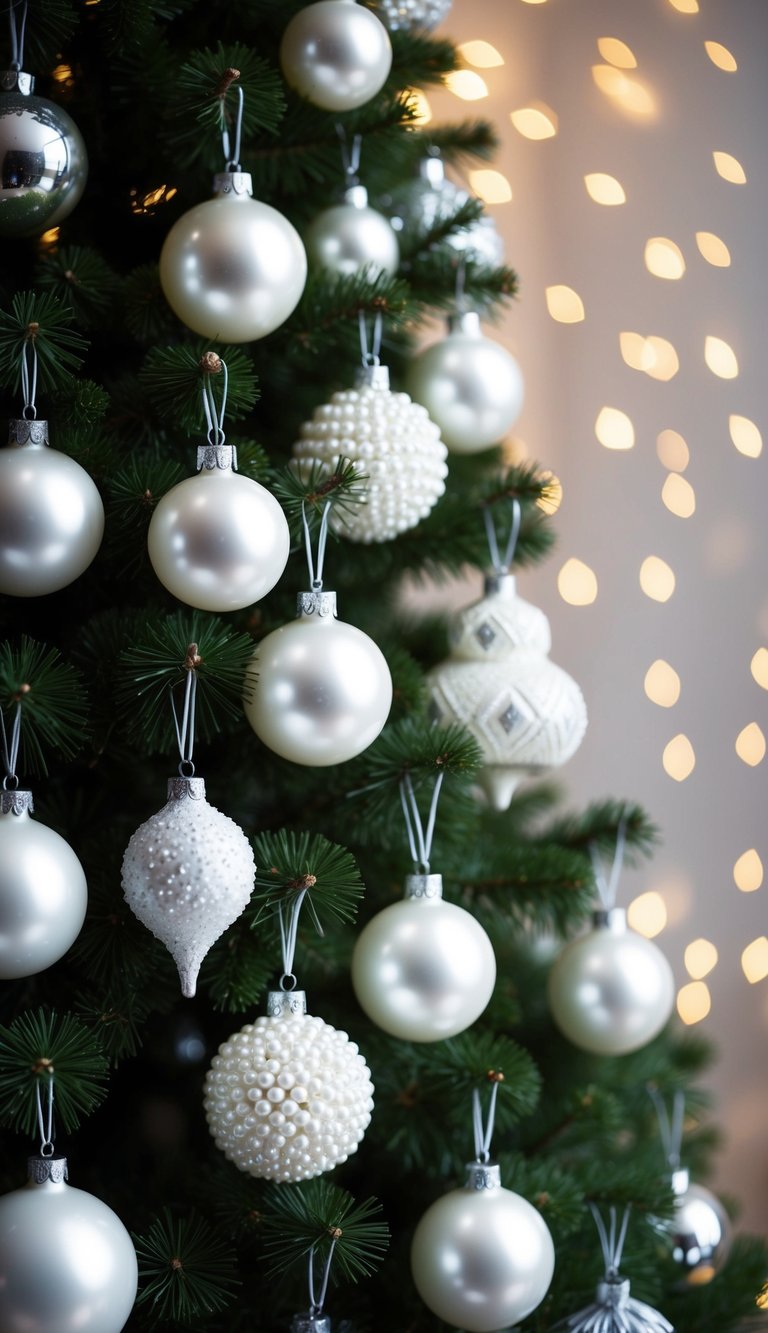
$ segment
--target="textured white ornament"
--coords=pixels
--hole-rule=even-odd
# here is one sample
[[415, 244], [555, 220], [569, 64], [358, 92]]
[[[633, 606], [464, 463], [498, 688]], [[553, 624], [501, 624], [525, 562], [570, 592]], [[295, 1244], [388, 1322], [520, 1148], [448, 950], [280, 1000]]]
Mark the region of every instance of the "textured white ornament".
[[497, 1165], [469, 1164], [466, 1187], [449, 1192], [430, 1207], [417, 1225], [411, 1248], [411, 1272], [420, 1297], [433, 1313], [448, 1323], [473, 1333], [487, 1333], [519, 1323], [541, 1303], [550, 1285], [554, 1269], [554, 1247], [548, 1228], [538, 1211], [522, 1197], [502, 1187]]
[[479, 452], [500, 441], [517, 419], [523, 404], [524, 392], [523, 378], [517, 362], [502, 346], [482, 334], [478, 313], [468, 311], [450, 320], [448, 337], [428, 347], [413, 359], [409, 367], [406, 384], [411, 396], [423, 405], [440, 429], [443, 440], [450, 451], [459, 454]]
[[205, 1112], [217, 1146], [239, 1169], [255, 1177], [281, 1181], [299, 1181], [322, 1173], [345, 1161], [356, 1149], [371, 1118], [373, 1089], [368, 1068], [355, 1043], [321, 1019], [307, 1014], [304, 992], [271, 992], [267, 1016], [260, 1017], [222, 1044], [205, 1079]]
[[239, 474], [233, 469], [234, 449], [227, 445], [202, 447], [198, 451], [198, 473], [172, 487], [156, 505], [148, 531], [148, 552], [155, 574], [171, 593], [186, 604], [209, 611], [230, 612], [253, 604], [269, 592], [283, 573], [290, 551], [290, 532], [282, 508], [271, 492], [252, 479]]
[[364, 271], [372, 280], [381, 273], [394, 274], [399, 266], [399, 247], [396, 235], [389, 221], [383, 214], [368, 206], [368, 196], [365, 187], [358, 184], [346, 189], [343, 202], [321, 212], [307, 227], [304, 237], [309, 261], [316, 266], [347, 277]]
[[575, 1045], [592, 1053], [612, 1056], [626, 1054], [647, 1044], [659, 1033], [671, 1016], [675, 993], [674, 977], [668, 961], [656, 944], [626, 927], [626, 914], [623, 909], [613, 908], [609, 911], [595, 912], [592, 930], [566, 945], [551, 969], [548, 985], [549, 1003], [553, 1018], [566, 1037]]
[[517, 597], [514, 575], [487, 578], [485, 597], [456, 615], [451, 629], [451, 654], [427, 675], [433, 716], [440, 722], [459, 722], [475, 736], [483, 751], [485, 764], [478, 779], [494, 809], [506, 809], [521, 778], [561, 765], [575, 753], [586, 731], [586, 705], [575, 681], [547, 658], [550, 640], [549, 626], [544, 614]]
[[57, 832], [29, 817], [33, 808], [32, 793], [27, 791], [2, 791], [0, 795], [0, 977], [4, 980], [35, 975], [53, 964], [67, 952], [79, 934], [87, 910], [87, 886], [82, 866], [69, 844]]
[[346, 111], [364, 105], [380, 91], [390, 71], [392, 60], [392, 47], [386, 28], [371, 10], [358, 5], [355, 0], [317, 0], [294, 16], [285, 29], [280, 48], [280, 63], [287, 82], [302, 96], [317, 106], [329, 111]]
[[392, 700], [392, 681], [387, 662], [376, 643], [359, 629], [336, 618], [336, 593], [312, 592], [298, 595], [298, 619], [266, 636], [255, 649], [249, 674], [249, 693], [244, 703], [246, 715], [256, 734], [270, 749], [293, 762], [309, 766], [324, 766], [344, 762], [368, 747], [379, 734], [387, 720]]
[[[443, 161], [438, 157], [432, 155], [419, 163], [419, 175], [391, 193], [385, 203], [385, 209], [396, 232], [411, 241], [431, 230], [434, 226], [454, 216], [471, 195], [460, 189], [445, 177]], [[452, 234], [434, 246], [438, 252], [459, 254], [472, 262], [492, 267], [500, 266], [503, 261], [503, 242], [489, 214], [482, 214], [480, 218], [468, 227]]]
[[490, 1000], [496, 977], [496, 963], [492, 945], [484, 929], [468, 911], [442, 899], [442, 875], [409, 875], [405, 882], [405, 898], [381, 911], [368, 922], [356, 941], [351, 964], [352, 983], [359, 1003], [370, 1019], [385, 1031], [404, 1040], [419, 1042], [441, 1041], [465, 1030], [480, 1016]]
[[194, 332], [223, 343], [243, 343], [262, 338], [281, 325], [295, 309], [305, 286], [307, 264], [303, 244], [293, 225], [273, 207], [253, 199], [251, 175], [230, 170], [214, 177], [214, 197], [190, 209], [177, 220], [164, 242], [160, 258], [160, 282], [166, 298], [177, 317]]
[[672, 1220], [661, 1224], [671, 1243], [672, 1257], [681, 1269], [686, 1285], [698, 1286], [710, 1281], [720, 1269], [728, 1252], [730, 1240], [730, 1225], [727, 1213], [719, 1199], [707, 1188], [690, 1181], [689, 1171], [680, 1169], [673, 1173], [671, 1182], [675, 1198], [675, 1212]]
[[331, 514], [329, 527], [353, 542], [369, 543], [389, 540], [414, 526], [429, 513], [445, 489], [447, 451], [424, 408], [412, 402], [408, 394], [390, 392], [388, 369], [383, 366], [370, 366], [358, 372], [355, 389], [333, 393], [330, 402], [315, 409], [312, 419], [301, 427], [301, 438], [292, 448], [300, 473], [308, 473], [314, 465], [325, 475], [333, 474], [342, 456], [367, 476], [365, 502]]
[[6, 238], [36, 235], [57, 225], [71, 213], [81, 197], [87, 180], [88, 163], [85, 143], [79, 130], [67, 112], [57, 104], [33, 94], [35, 80], [30, 74], [17, 70], [3, 70], [0, 97], [0, 236]]
[[371, 0], [371, 7], [380, 17], [390, 31], [411, 31], [415, 30], [428, 31], [436, 26], [447, 14], [451, 8], [452, 0]]
[[194, 996], [201, 962], [215, 941], [237, 919], [250, 901], [256, 868], [250, 842], [237, 824], [206, 801], [204, 781], [199, 778], [169, 778], [167, 805], [139, 827], [130, 840], [123, 859], [122, 880], [125, 899], [136, 917], [167, 947], [177, 965], [183, 996]]
[[104, 529], [104, 511], [99, 492], [90, 476], [74, 459], [48, 446], [48, 422], [41, 420], [11, 420], [8, 447], [0, 450], [0, 592], [21, 597], [35, 597], [55, 592], [76, 580], [93, 561], [101, 543]]
[[136, 1255], [130, 1235], [116, 1214], [96, 1196], [66, 1184], [66, 1158], [29, 1158], [27, 1185], [0, 1198], [0, 1329], [8, 1333], [120, 1333], [129, 1317], [137, 1293], [138, 1269]]

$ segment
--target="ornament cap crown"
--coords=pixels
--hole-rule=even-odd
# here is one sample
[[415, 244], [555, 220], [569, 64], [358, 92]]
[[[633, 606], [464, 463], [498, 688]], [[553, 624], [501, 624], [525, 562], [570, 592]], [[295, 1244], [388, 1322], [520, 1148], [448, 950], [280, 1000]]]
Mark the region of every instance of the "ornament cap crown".
[[300, 1314], [294, 1315], [291, 1324], [291, 1333], [331, 1333], [331, 1322], [329, 1316], [322, 1314], [314, 1314], [307, 1312]]
[[406, 877], [404, 883], [404, 896], [405, 900], [418, 899], [425, 899], [434, 900], [441, 899], [443, 895], [443, 883], [441, 874], [411, 874]]
[[16, 92], [24, 96], [32, 94], [35, 86], [35, 78], [30, 74], [21, 70], [12, 69], [0, 71], [0, 90], [7, 92]]
[[237, 457], [236, 446], [221, 444], [214, 444], [208, 443], [197, 448], [197, 471], [208, 470], [237, 470]]
[[606, 929], [617, 935], [626, 933], [627, 929], [626, 909], [614, 907], [609, 909], [601, 908], [596, 909], [592, 915], [592, 923], [595, 930]]
[[213, 192], [215, 196], [253, 197], [253, 192], [252, 174], [248, 172], [236, 171], [225, 171], [216, 174], [213, 179]]
[[25, 418], [17, 418], [9, 421], [9, 429], [8, 442], [9, 446], [21, 447], [45, 445], [49, 445], [48, 421], [43, 419], [29, 420]]
[[326, 621], [334, 619], [337, 615], [337, 595], [335, 591], [313, 590], [299, 593], [297, 597], [297, 617], [302, 618], [315, 618]]
[[200, 777], [179, 777], [168, 778], [167, 795], [168, 802], [188, 799], [199, 801], [205, 801], [206, 797], [205, 781]]
[[470, 310], [456, 312], [448, 318], [448, 326], [449, 334], [465, 334], [477, 337], [482, 335], [480, 316], [478, 312]]
[[307, 1014], [306, 992], [302, 990], [274, 990], [268, 992], [267, 1001], [267, 1016], [279, 1018], [293, 1018]]
[[358, 368], [355, 378], [355, 389], [370, 388], [380, 391], [388, 391], [390, 387], [389, 367], [379, 364], [365, 365]]
[[597, 1285], [597, 1304], [606, 1309], [624, 1309], [629, 1305], [630, 1297], [630, 1281], [618, 1275], [607, 1277]]
[[368, 207], [368, 192], [366, 187], [358, 182], [349, 186], [343, 191], [342, 202], [347, 205], [361, 210]]
[[39, 1185], [50, 1183], [57, 1184], [66, 1182], [68, 1175], [68, 1162], [65, 1156], [46, 1157], [35, 1155], [27, 1158], [27, 1171], [28, 1183]]
[[690, 1174], [687, 1168], [679, 1168], [672, 1172], [670, 1181], [673, 1192], [676, 1197], [680, 1198], [688, 1191], [690, 1183]]
[[485, 575], [484, 582], [484, 596], [502, 596], [509, 599], [513, 598], [517, 595], [516, 576], [507, 572], [499, 573], [494, 571]]
[[467, 1176], [464, 1188], [471, 1191], [488, 1191], [501, 1188], [500, 1164], [493, 1162], [484, 1163], [475, 1161], [467, 1164]]
[[18, 816], [32, 812], [34, 808], [33, 793], [28, 790], [1, 790], [0, 795], [0, 814], [9, 814]]
[[440, 187], [445, 179], [445, 172], [443, 160], [439, 155], [434, 154], [426, 157], [419, 162], [419, 177], [426, 182], [434, 189]]

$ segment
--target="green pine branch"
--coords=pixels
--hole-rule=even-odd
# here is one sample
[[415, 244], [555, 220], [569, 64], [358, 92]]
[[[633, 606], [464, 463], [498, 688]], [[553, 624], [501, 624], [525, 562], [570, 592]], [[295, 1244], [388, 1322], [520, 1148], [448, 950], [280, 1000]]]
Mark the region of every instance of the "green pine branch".
[[138, 1306], [159, 1322], [173, 1322], [186, 1328], [194, 1326], [198, 1321], [227, 1308], [234, 1302], [239, 1284], [234, 1256], [211, 1223], [193, 1211], [177, 1219], [167, 1207], [145, 1232], [132, 1235], [139, 1264], [139, 1285]]
[[371, 1275], [381, 1264], [389, 1242], [389, 1229], [381, 1217], [381, 1205], [373, 1197], [359, 1202], [348, 1192], [327, 1179], [314, 1179], [298, 1185], [269, 1186], [265, 1191], [260, 1210], [265, 1253], [270, 1264], [268, 1276], [284, 1273], [314, 1251], [316, 1274], [327, 1259], [332, 1241], [334, 1245], [330, 1273], [332, 1282], [337, 1281], [339, 1272], [351, 1283]]
[[219, 41], [216, 47], [195, 51], [180, 67], [168, 90], [168, 120], [174, 124], [173, 135], [185, 162], [191, 163], [213, 151], [218, 152], [224, 165], [221, 141], [222, 130], [226, 128], [230, 136], [230, 148], [234, 150], [234, 127], [238, 103], [237, 89], [241, 87], [243, 94], [242, 134], [244, 147], [241, 156], [247, 157], [247, 146], [262, 133], [276, 134], [285, 110], [284, 86], [279, 74], [269, 63], [243, 42], [225, 44]]
[[101, 1104], [107, 1093], [107, 1061], [101, 1046], [93, 1034], [71, 1015], [41, 1010], [24, 1012], [7, 1027], [0, 1028], [0, 1122], [31, 1137], [38, 1132], [37, 1094], [39, 1090], [43, 1108], [47, 1105], [49, 1079], [54, 1078], [54, 1102], [56, 1119], [68, 1134], [77, 1129], [83, 1116], [87, 1116]]
[[[204, 379], [212, 381], [218, 403], [223, 383], [221, 371], [212, 371], [210, 357], [212, 349], [209, 341], [195, 339], [188, 343], [172, 346], [151, 348], [139, 373], [139, 382], [161, 420], [190, 432], [204, 431], [206, 419], [202, 399], [202, 387]], [[258, 398], [257, 379], [251, 358], [240, 345], [225, 348], [222, 359], [226, 362], [228, 377], [226, 417], [230, 421], [239, 419], [251, 412]]]
[[79, 752], [88, 729], [88, 702], [79, 672], [54, 649], [23, 636], [17, 645], [9, 642], [0, 643], [0, 704], [7, 732], [12, 727], [15, 714], [20, 709], [21, 719], [20, 766], [25, 773], [47, 774], [50, 751], [67, 760]]
[[78, 246], [64, 246], [46, 251], [39, 262], [36, 274], [36, 284], [40, 291], [48, 292], [71, 308], [77, 321], [84, 327], [91, 329], [100, 327], [113, 311], [121, 289], [121, 280], [102, 256], [94, 249]]
[[62, 387], [80, 367], [88, 344], [82, 336], [71, 328], [75, 315], [70, 306], [62, 304], [53, 294], [31, 290], [15, 293], [8, 310], [0, 308], [0, 385], [15, 393], [20, 389], [25, 358], [33, 347], [37, 355], [39, 388], [52, 391]]
[[274, 833], [264, 832], [254, 839], [254, 849], [258, 866], [252, 902], [258, 908], [252, 922], [255, 927], [266, 917], [273, 915], [280, 907], [289, 905], [300, 891], [306, 891], [305, 905], [318, 929], [322, 931], [325, 921], [349, 922], [355, 920], [358, 903], [364, 893], [364, 884], [357, 864], [346, 848], [335, 844], [318, 834], [280, 830]]

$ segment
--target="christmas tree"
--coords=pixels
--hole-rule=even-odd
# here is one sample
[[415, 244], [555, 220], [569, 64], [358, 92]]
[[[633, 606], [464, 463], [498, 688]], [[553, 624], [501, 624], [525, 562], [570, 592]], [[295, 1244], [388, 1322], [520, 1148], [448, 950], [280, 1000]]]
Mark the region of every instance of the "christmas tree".
[[[511, 570], [545, 559], [554, 539], [545, 465], [510, 465], [501, 443], [520, 404], [519, 372], [486, 323], [517, 289], [481, 203], [450, 184], [443, 167], [493, 155], [494, 128], [480, 122], [420, 127], [416, 94], [458, 67], [454, 46], [429, 30], [448, 8], [437, 0], [242, 1], [12, 0], [2, 101], [0, 384], [12, 439], [0, 453], [0, 688], [5, 776], [0, 817], [0, 1118], [7, 1131], [0, 1204], [0, 1327], [4, 1333], [176, 1329], [383, 1329], [662, 1330], [720, 1333], [759, 1325], [768, 1254], [756, 1238], [725, 1239], [724, 1206], [701, 1185], [716, 1141], [698, 1079], [712, 1053], [670, 1022], [672, 977], [657, 947], [622, 928], [620, 863], [650, 854], [659, 831], [629, 793], [571, 814], [547, 775], [580, 744], [586, 719], [577, 685], [550, 658], [547, 620], [518, 596]], [[456, 617], [415, 611], [403, 579], [438, 579], [470, 568], [489, 574], [483, 599]], [[429, 322], [448, 314], [452, 327], [421, 350]]]

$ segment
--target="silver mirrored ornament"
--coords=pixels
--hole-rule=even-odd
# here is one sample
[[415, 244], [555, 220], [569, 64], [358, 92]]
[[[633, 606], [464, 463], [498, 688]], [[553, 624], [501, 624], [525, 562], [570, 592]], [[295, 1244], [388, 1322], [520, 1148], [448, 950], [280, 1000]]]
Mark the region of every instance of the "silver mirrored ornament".
[[727, 1214], [722, 1204], [709, 1189], [690, 1181], [689, 1171], [680, 1168], [672, 1174], [672, 1185], [675, 1198], [675, 1211], [671, 1221], [663, 1224], [670, 1241], [672, 1257], [680, 1267], [687, 1285], [704, 1285], [716, 1275], [728, 1252], [730, 1239], [730, 1226]]
[[451, 8], [452, 0], [370, 0], [371, 7], [380, 17], [390, 31], [428, 31], [436, 26], [447, 15]]
[[630, 1296], [630, 1282], [617, 1274], [606, 1278], [598, 1284], [595, 1303], [558, 1323], [555, 1328], [562, 1333], [674, 1333], [673, 1327], [663, 1315], [645, 1303]]
[[387, 79], [392, 63], [392, 47], [386, 28], [372, 11], [351, 0], [316, 0], [291, 18], [284, 32], [280, 49], [280, 63], [287, 82], [300, 95], [320, 108], [331, 111], [346, 111], [362, 106], [379, 92]]
[[373, 280], [381, 272], [391, 275], [396, 272], [399, 264], [399, 245], [389, 220], [382, 214], [368, 205], [368, 196], [365, 187], [358, 184], [346, 189], [342, 202], [321, 212], [307, 227], [304, 236], [308, 257], [314, 266], [346, 276], [364, 272]]
[[[446, 177], [442, 159], [438, 156], [429, 156], [420, 162], [418, 175], [395, 190], [380, 201], [383, 210], [388, 216], [395, 231], [412, 242], [439, 224], [452, 217], [471, 196], [455, 185]], [[490, 215], [484, 213], [474, 223], [446, 237], [436, 244], [435, 248], [447, 254], [462, 255], [471, 262], [492, 267], [503, 264], [503, 242]]]
[[82, 195], [87, 181], [88, 161], [84, 140], [73, 120], [63, 108], [33, 93], [34, 79], [22, 71], [11, 70], [0, 72], [0, 238], [11, 238], [35, 235], [60, 224], [75, 207]]

